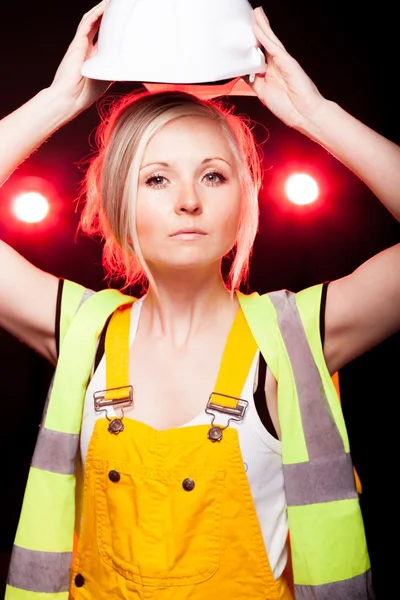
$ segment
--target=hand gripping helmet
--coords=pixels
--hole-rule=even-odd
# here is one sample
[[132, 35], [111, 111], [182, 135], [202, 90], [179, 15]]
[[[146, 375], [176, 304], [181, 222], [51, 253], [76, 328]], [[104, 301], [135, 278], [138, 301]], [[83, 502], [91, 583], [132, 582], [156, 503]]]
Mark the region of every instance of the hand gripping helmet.
[[110, 0], [102, 19], [99, 31], [97, 54], [85, 62], [82, 68], [82, 75], [98, 80], [142, 82], [148, 90], [183, 90], [205, 97], [233, 94], [238, 95], [252, 95], [253, 91], [241, 78], [265, 71], [265, 60], [252, 30], [253, 12], [248, 0]]

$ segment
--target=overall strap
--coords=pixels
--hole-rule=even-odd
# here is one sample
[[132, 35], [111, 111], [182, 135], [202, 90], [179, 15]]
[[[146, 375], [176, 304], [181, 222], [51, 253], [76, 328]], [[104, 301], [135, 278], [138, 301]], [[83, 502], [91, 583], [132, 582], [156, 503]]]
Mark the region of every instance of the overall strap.
[[118, 308], [112, 315], [107, 331], [105, 339], [106, 375], [106, 390], [105, 395], [106, 399], [121, 399], [126, 397], [124, 390], [129, 387], [129, 363], [130, 341], [130, 325], [132, 302]]
[[214, 400], [220, 405], [226, 407], [233, 407], [236, 399], [240, 397], [255, 355], [257, 351], [257, 345], [244, 316], [243, 311], [239, 308], [227, 339], [218, 375], [212, 396]]
[[[239, 308], [228, 336], [224, 351], [220, 368], [214, 389], [210, 395], [210, 400], [215, 407], [234, 408], [239, 400], [257, 349], [256, 343], [241, 309]], [[126, 398], [125, 390], [129, 387], [129, 340], [131, 305], [125, 305], [116, 310], [112, 316], [107, 330], [105, 342], [106, 368], [106, 397], [116, 400]]]

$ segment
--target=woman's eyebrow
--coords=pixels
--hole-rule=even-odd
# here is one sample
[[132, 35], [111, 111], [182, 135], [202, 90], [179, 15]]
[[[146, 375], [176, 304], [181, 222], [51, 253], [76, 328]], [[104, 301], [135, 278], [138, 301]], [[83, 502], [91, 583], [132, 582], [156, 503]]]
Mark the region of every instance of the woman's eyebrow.
[[[169, 168], [171, 165], [168, 163], [161, 161], [157, 161], [155, 162], [147, 163], [141, 167], [141, 170], [147, 167], [152, 166], [161, 166]], [[216, 160], [219, 160], [224, 162], [230, 166], [231, 166], [231, 163], [225, 159], [221, 157], [210, 157], [212, 158], [207, 158], [202, 161], [201, 164], [207, 164]]]

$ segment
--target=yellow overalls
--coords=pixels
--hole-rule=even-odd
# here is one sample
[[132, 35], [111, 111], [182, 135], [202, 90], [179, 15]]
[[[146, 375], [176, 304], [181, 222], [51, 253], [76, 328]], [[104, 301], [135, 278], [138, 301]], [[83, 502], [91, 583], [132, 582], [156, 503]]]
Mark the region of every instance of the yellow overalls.
[[[257, 347], [240, 308], [228, 339], [214, 392], [210, 397], [206, 410], [210, 415], [210, 425], [191, 426], [160, 431], [132, 419], [107, 417], [97, 420], [89, 447], [85, 466], [83, 512], [79, 543], [73, 566], [70, 593], [70, 598], [76, 600], [103, 600], [113, 598], [123, 600], [273, 600], [291, 600], [292, 596], [284, 576], [276, 582], [270, 567], [242, 458], [237, 430], [229, 426], [228, 419], [241, 421], [245, 417], [246, 401], [240, 400], [240, 395]], [[103, 396], [105, 412], [108, 402], [119, 405], [127, 396], [128, 382], [130, 305], [117, 310], [112, 317], [106, 337], [106, 356], [107, 390]]]

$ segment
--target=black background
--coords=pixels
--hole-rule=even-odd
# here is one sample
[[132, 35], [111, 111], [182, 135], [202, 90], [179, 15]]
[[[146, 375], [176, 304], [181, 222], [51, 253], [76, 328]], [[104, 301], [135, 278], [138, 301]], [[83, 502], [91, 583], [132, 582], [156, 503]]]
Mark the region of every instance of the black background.
[[[399, 241], [400, 227], [363, 184], [323, 149], [283, 125], [254, 98], [237, 98], [232, 100], [238, 111], [248, 115], [258, 123], [255, 131], [264, 153], [264, 186], [260, 196], [261, 217], [260, 232], [255, 245], [250, 288], [262, 292], [285, 288], [296, 291], [312, 284], [345, 276], [374, 254]], [[384, 135], [398, 143], [400, 137], [398, 87], [398, 35], [395, 3], [384, 2], [368, 5], [360, 1], [298, 2], [262, 2], [273, 28], [288, 49], [313, 79], [323, 94]], [[89, 139], [98, 122], [97, 109], [93, 107], [58, 132], [22, 165], [0, 191], [0, 236], [40, 268], [98, 290], [105, 286], [99, 243], [74, 235], [78, 219], [76, 199], [83, 166], [82, 162], [89, 152]], [[397, 598], [396, 573], [392, 567], [394, 552], [390, 548], [397, 531], [396, 512], [397, 432], [399, 387], [397, 380], [400, 351], [400, 336], [396, 335], [340, 371], [342, 400], [350, 435], [353, 456], [364, 486], [362, 505], [378, 598]], [[22, 500], [22, 496], [47, 387], [52, 370], [39, 356], [0, 329], [1, 434], [0, 439], [2, 509], [0, 519], [0, 590], [3, 585]], [[63, 3], [46, 0], [29, 2], [4, 2], [0, 9], [0, 114], [6, 115], [49, 84], [83, 13], [93, 5], [86, 0]], [[56, 217], [49, 226], [22, 227], [13, 220], [10, 211], [11, 199], [23, 179], [31, 175], [44, 177], [53, 185], [57, 208]], [[279, 184], [288, 170], [307, 167], [322, 183], [321, 199], [310, 208], [292, 208], [278, 193]], [[112, 87], [112, 93], [123, 93], [133, 88], [125, 83]], [[385, 289], [377, 289], [376, 294], [385, 294]]]

